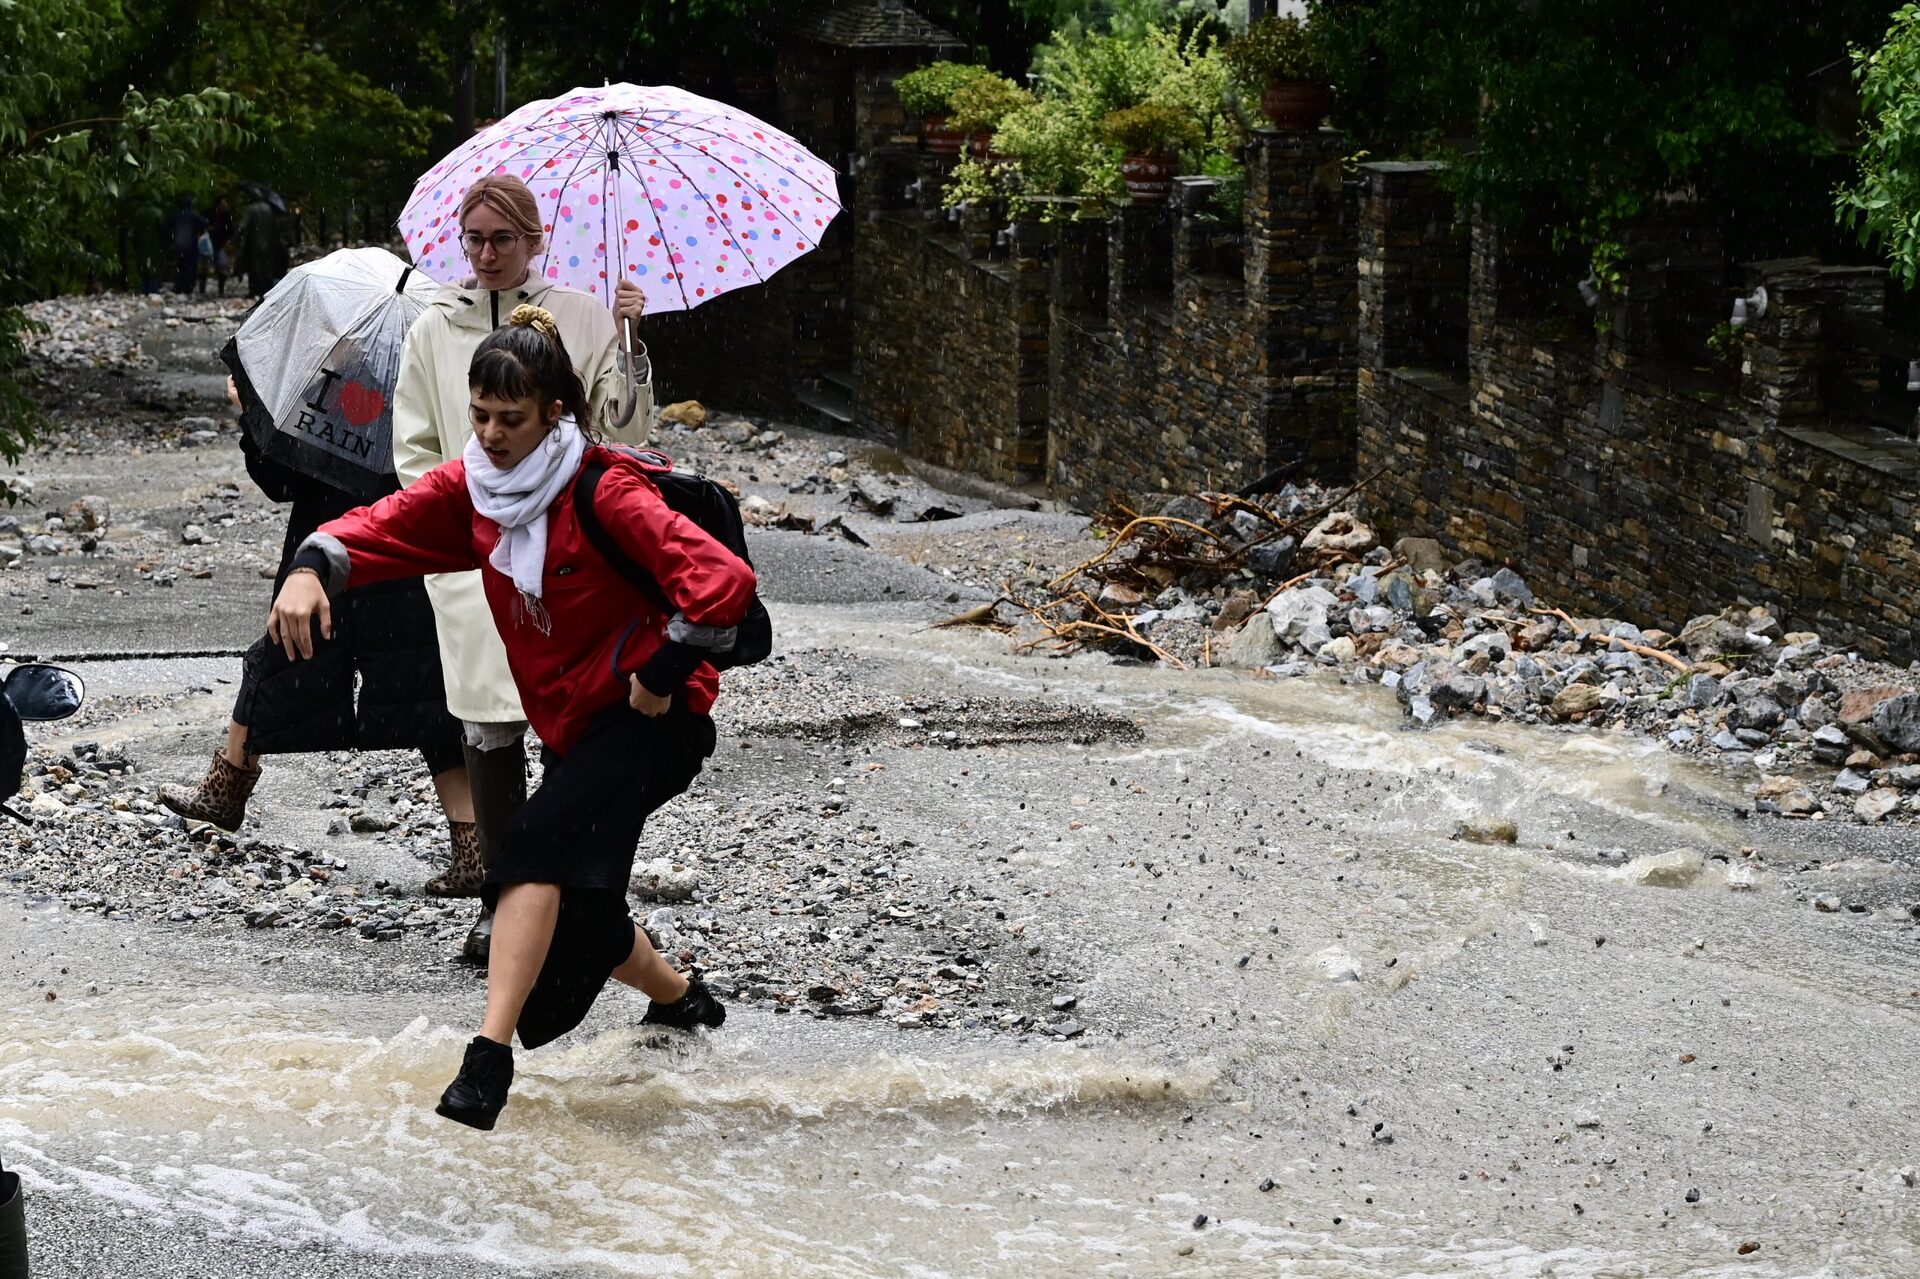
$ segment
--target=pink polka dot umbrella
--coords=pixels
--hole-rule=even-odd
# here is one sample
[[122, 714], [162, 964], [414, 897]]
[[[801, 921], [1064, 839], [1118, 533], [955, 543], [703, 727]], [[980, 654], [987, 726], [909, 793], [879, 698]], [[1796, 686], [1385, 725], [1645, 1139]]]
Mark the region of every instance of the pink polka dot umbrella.
[[453, 284], [473, 274], [459, 246], [459, 206], [470, 185], [487, 175], [508, 174], [525, 181], [540, 203], [549, 245], [532, 269], [543, 277], [611, 301], [614, 287], [623, 276], [644, 289], [649, 313], [689, 309], [722, 294], [761, 282], [815, 246], [841, 207], [834, 170], [790, 136], [733, 107], [674, 88], [621, 83], [527, 104], [457, 148], [419, 180], [400, 219], [400, 229], [417, 268], [433, 278]]

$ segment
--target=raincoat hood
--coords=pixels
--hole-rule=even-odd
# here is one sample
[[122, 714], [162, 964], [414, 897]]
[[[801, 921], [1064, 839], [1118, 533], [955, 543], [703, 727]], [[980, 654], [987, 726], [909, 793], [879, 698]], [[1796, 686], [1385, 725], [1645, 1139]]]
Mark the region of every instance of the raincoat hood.
[[458, 285], [443, 285], [429, 307], [445, 312], [448, 322], [458, 328], [488, 332], [504, 323], [515, 307], [525, 304], [549, 307], [544, 299], [559, 286], [530, 273], [528, 278], [516, 289], [488, 290], [471, 281]]

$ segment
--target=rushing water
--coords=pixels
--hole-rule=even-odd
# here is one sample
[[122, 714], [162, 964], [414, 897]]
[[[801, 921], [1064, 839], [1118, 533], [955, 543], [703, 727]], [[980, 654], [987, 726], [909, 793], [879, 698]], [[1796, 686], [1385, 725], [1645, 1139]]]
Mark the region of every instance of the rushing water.
[[[1728, 854], [1757, 835], [1730, 815], [1739, 787], [1633, 739], [1480, 724], [1407, 734], [1385, 696], [1298, 682], [1003, 660], [993, 637], [922, 635], [910, 683], [1068, 696], [1121, 708], [1150, 726], [1143, 746], [1026, 755], [1033, 796], [1064, 789], [1076, 765], [1211, 788], [1181, 798], [1184, 820], [1240, 838], [1255, 799], [1282, 799], [1273, 760], [1299, 757], [1330, 773], [1324, 839], [1233, 850], [1250, 864], [1238, 904], [1150, 903], [1098, 865], [1099, 807], [1068, 836], [1015, 849], [1008, 869], [1042, 877], [1097, 924], [1085, 941], [1086, 987], [1122, 1033], [1059, 1044], [736, 1011], [724, 1032], [695, 1041], [606, 1028], [521, 1057], [513, 1101], [496, 1134], [468, 1133], [430, 1111], [465, 1038], [436, 999], [273, 993], [215, 970], [48, 1005], [18, 990], [0, 1008], [0, 1149], [36, 1194], [82, 1196], [166, 1226], [395, 1257], [395, 1273], [436, 1254], [578, 1275], [844, 1276], [1129, 1275], [1477, 1276], [1908, 1275], [1920, 1272], [1920, 1203], [1901, 1178], [1920, 1132], [1909, 1097], [1920, 1054], [1912, 964], [1884, 921], [1821, 918], [1787, 897], [1788, 859]], [[1452, 824], [1506, 818], [1528, 832], [1513, 846], [1449, 840]], [[1548, 815], [1623, 843], [1612, 857], [1539, 832]], [[898, 653], [899, 633], [882, 624], [834, 640], [880, 659]], [[1171, 828], [1136, 832], [1142, 855], [1173, 856]]]

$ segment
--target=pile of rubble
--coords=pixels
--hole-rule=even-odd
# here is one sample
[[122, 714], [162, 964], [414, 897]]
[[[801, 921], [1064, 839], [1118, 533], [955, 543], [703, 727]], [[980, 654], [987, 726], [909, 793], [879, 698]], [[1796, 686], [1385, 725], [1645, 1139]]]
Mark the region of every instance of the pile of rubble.
[[[1662, 737], [1675, 749], [1757, 769], [1756, 810], [1786, 816], [1876, 822], [1898, 815], [1920, 818], [1920, 683], [1911, 672], [1828, 649], [1813, 632], [1787, 632], [1767, 609], [1734, 607], [1692, 619], [1675, 634], [1608, 618], [1577, 618], [1540, 604], [1517, 572], [1470, 562], [1448, 565], [1430, 539], [1404, 539], [1391, 548], [1369, 547], [1358, 561], [1333, 565], [1274, 594], [1232, 637], [1226, 663], [1285, 676], [1333, 667], [1350, 683], [1377, 683], [1393, 690], [1411, 722], [1425, 726], [1456, 715], [1623, 728]], [[1837, 774], [1809, 781], [1807, 774], [1838, 766]]]
[[1330, 670], [1350, 684], [1377, 684], [1393, 690], [1410, 724], [1425, 727], [1456, 716], [1608, 728], [1657, 736], [1674, 749], [1754, 772], [1754, 810], [1783, 816], [1871, 823], [1920, 817], [1920, 675], [1826, 646], [1815, 632], [1789, 632], [1767, 609], [1736, 607], [1691, 619], [1675, 633], [1614, 619], [1575, 617], [1541, 602], [1512, 568], [1449, 560], [1432, 539], [1410, 538], [1380, 546], [1353, 489], [1336, 492], [1290, 485], [1261, 500], [1210, 494], [1173, 498], [1153, 517], [1125, 513], [1103, 553], [1055, 578], [1040, 595], [1011, 592], [996, 605], [951, 620], [997, 625], [1008, 606], [1024, 612], [1027, 646], [1097, 647], [1140, 660], [1233, 666], [1280, 678]]

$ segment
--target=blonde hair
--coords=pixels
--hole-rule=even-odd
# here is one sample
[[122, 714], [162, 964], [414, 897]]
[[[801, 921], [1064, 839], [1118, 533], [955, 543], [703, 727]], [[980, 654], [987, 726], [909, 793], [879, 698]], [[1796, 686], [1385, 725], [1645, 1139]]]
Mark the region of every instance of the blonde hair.
[[557, 322], [552, 313], [545, 308], [530, 304], [521, 304], [512, 311], [506, 323], [513, 326], [531, 328], [557, 343], [562, 342]]
[[510, 175], [497, 174], [482, 178], [471, 186], [462, 199], [459, 209], [459, 218], [463, 227], [474, 208], [484, 205], [502, 216], [514, 230], [529, 237], [529, 251], [537, 255], [545, 250], [545, 234], [537, 200], [523, 181]]

